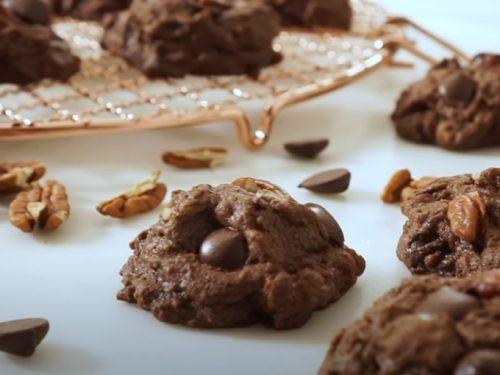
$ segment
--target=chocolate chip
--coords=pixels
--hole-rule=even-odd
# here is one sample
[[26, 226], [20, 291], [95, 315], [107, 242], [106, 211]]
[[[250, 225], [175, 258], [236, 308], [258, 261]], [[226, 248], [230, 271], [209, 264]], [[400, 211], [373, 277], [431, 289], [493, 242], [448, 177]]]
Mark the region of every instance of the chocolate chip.
[[297, 142], [289, 142], [284, 144], [284, 148], [290, 153], [296, 156], [313, 159], [314, 158], [329, 145], [329, 139], [323, 138], [319, 139], [308, 140]]
[[200, 249], [200, 257], [201, 261], [216, 267], [227, 270], [234, 270], [243, 266], [247, 257], [247, 247], [246, 240], [243, 233], [227, 228], [222, 228], [216, 230], [207, 236], [203, 242]]
[[496, 375], [500, 374], [500, 350], [480, 349], [467, 354], [459, 363], [453, 374], [455, 375]]
[[350, 172], [346, 169], [333, 169], [327, 171], [316, 174], [308, 178], [299, 184], [299, 187], [305, 188], [314, 192], [321, 193], [339, 193], [344, 191], [348, 188], [350, 181], [351, 176]]
[[45, 1], [41, 0], [10, 0], [10, 9], [22, 20], [27, 23], [47, 25], [50, 23], [50, 10], [49, 6]]
[[328, 235], [330, 240], [335, 242], [341, 245], [344, 243], [344, 235], [340, 226], [333, 216], [323, 207], [317, 204], [313, 203], [306, 203], [305, 206], [315, 213], [319, 220], [324, 225], [327, 230]]
[[46, 319], [38, 318], [27, 318], [29, 319], [14, 320], [0, 323], [0, 350], [7, 353], [26, 357], [32, 355], [37, 347], [46, 335], [49, 329], [49, 323]]
[[457, 72], [446, 79], [439, 87], [439, 93], [443, 98], [446, 104], [453, 106], [467, 105], [473, 97], [475, 93], [476, 88], [476, 84], [474, 80], [465, 74], [461, 72]]
[[441, 313], [445, 313], [450, 315], [455, 319], [460, 319], [470, 311], [480, 306], [479, 301], [474, 297], [464, 293], [459, 292], [447, 286], [444, 286], [426, 297], [417, 308], [416, 312], [423, 315]]

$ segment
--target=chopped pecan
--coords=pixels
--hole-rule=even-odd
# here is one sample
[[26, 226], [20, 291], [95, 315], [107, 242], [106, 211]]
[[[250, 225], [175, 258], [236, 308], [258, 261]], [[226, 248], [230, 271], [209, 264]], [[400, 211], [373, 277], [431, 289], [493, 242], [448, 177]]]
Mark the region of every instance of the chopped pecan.
[[402, 197], [402, 192], [405, 187], [409, 186], [412, 180], [411, 175], [408, 169], [404, 169], [398, 171], [394, 173], [385, 187], [381, 195], [382, 200], [387, 203], [393, 203], [401, 201]]
[[404, 187], [401, 193], [401, 201], [405, 201], [406, 200], [413, 194], [414, 194], [417, 189], [422, 188], [428, 185], [436, 180], [436, 178], [427, 176], [416, 180], [412, 180], [409, 184], [408, 186]]
[[484, 202], [478, 193], [460, 194], [450, 201], [448, 205], [447, 216], [450, 226], [451, 232], [462, 240], [472, 243], [477, 239], [482, 230], [483, 220], [486, 214], [486, 207]]
[[70, 209], [67, 194], [64, 186], [56, 181], [48, 181], [42, 186], [36, 183], [28, 190], [19, 193], [15, 199], [11, 202], [9, 209], [10, 220], [13, 225], [25, 232], [32, 232], [37, 225], [39, 229], [55, 230], [66, 221], [70, 213]]
[[0, 163], [0, 192], [13, 192], [23, 190], [29, 188], [31, 183], [40, 179], [45, 174], [46, 170], [45, 166], [41, 163], [36, 161], [22, 161], [18, 162], [4, 162]]
[[130, 190], [124, 193], [102, 203], [97, 207], [97, 211], [104, 215], [119, 218], [125, 218], [149, 211], [160, 205], [164, 198], [167, 192], [167, 186], [162, 183], [157, 183], [161, 173], [160, 171], [155, 171], [146, 179], [138, 183]]
[[227, 154], [227, 150], [223, 148], [211, 147], [213, 148], [200, 148], [183, 151], [167, 151], [162, 156], [162, 160], [166, 163], [177, 167], [186, 169], [199, 168], [205, 168], [214, 167], [221, 164], [225, 161]]
[[248, 177], [243, 177], [233, 181], [232, 184], [240, 187], [250, 192], [255, 193], [259, 197], [282, 200], [293, 200], [293, 198], [286, 192], [282, 189], [276, 185], [270, 182], [264, 180], [256, 179]]

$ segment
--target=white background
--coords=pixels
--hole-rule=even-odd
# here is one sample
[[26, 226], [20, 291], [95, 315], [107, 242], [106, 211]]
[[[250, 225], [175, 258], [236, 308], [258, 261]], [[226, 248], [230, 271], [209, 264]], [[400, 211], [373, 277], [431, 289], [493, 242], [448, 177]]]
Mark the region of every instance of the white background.
[[[383, 205], [379, 199], [379, 193], [390, 175], [397, 169], [407, 166], [417, 176], [476, 172], [491, 166], [499, 166], [499, 149], [458, 153], [407, 143], [396, 138], [388, 118], [398, 94], [404, 87], [424, 73], [426, 65], [420, 64], [414, 69], [386, 69], [348, 88], [286, 111], [280, 115], [269, 145], [257, 152], [246, 151], [237, 143], [235, 129], [227, 124], [179, 130], [57, 140], [0, 142], [0, 160], [36, 159], [45, 162], [49, 169], [48, 177], [64, 182], [69, 192], [72, 210], [70, 221], [55, 233], [26, 235], [8, 224], [7, 202], [0, 202], [0, 321], [24, 317], [39, 316], [50, 319], [51, 330], [33, 358], [25, 359], [0, 354], [0, 374], [48, 374], [52, 375], [87, 374], [314, 374], [319, 366], [332, 335], [361, 314], [374, 300], [409, 273], [396, 259], [395, 249], [404, 219], [397, 206]], [[343, 299], [326, 310], [315, 314], [306, 326], [295, 331], [278, 332], [256, 327], [228, 330], [198, 330], [161, 323], [139, 308], [114, 300], [121, 283], [118, 272], [130, 254], [128, 243], [139, 231], [156, 221], [159, 210], [123, 222], [99, 216], [94, 208], [97, 203], [144, 177], [154, 168], [161, 168], [169, 190], [186, 189], [198, 183], [220, 184], [245, 175], [271, 180], [281, 185], [300, 201], [315, 201], [327, 207], [342, 225], [349, 245], [359, 251], [367, 261], [367, 270], [356, 285]], [[386, 0], [381, 2], [394, 14], [407, 15], [473, 54], [482, 51], [500, 51], [500, 0], [454, 1]], [[204, 171], [179, 171], [164, 165], [159, 158], [162, 151], [209, 145], [227, 146], [231, 152], [228, 163], [220, 168]], [[320, 196], [298, 189], [297, 184], [311, 173], [334, 167], [348, 167], [353, 175], [350, 189], [341, 196]], [[300, 161], [286, 155], [282, 148], [283, 141], [315, 136], [330, 137], [331, 145], [316, 161]]]

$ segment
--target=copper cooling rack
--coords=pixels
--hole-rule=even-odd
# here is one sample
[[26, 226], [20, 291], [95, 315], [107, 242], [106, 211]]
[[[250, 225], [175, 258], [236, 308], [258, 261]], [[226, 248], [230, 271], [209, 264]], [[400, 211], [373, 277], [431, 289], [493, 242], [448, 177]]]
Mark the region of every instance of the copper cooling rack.
[[[99, 42], [102, 31], [98, 25], [70, 20], [60, 20], [55, 26], [56, 32], [70, 43], [75, 53], [82, 57], [82, 70], [66, 84], [48, 81], [32, 86], [0, 85], [0, 139], [16, 139], [73, 136], [99, 133], [133, 131], [148, 129], [169, 128], [225, 121], [234, 122], [237, 126], [241, 142], [247, 147], [256, 148], [265, 144], [270, 136], [274, 119], [285, 108], [342, 87], [386, 65], [397, 65], [393, 58], [396, 51], [403, 48], [430, 62], [435, 60], [420, 50], [405, 34], [410, 25], [462, 58], [467, 59], [465, 54], [419, 26], [403, 18], [390, 18], [382, 7], [368, 0], [353, 0], [354, 24], [349, 34], [322, 30], [308, 32], [293, 30], [282, 31], [273, 47], [285, 57], [280, 64], [264, 69], [257, 80], [242, 76], [202, 77], [187, 76], [181, 79], [149, 80], [120, 59], [101, 50]], [[261, 116], [254, 125], [250, 119], [255, 112]]]

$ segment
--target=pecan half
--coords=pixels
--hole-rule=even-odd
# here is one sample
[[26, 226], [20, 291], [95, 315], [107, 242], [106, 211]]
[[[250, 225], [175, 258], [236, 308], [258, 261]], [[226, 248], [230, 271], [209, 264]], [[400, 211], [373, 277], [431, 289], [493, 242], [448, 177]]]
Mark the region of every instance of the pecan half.
[[13, 192], [23, 190], [29, 188], [31, 183], [40, 179], [45, 174], [46, 170], [44, 164], [36, 161], [21, 161], [19, 162], [4, 162], [0, 163], [0, 192]]
[[477, 239], [482, 230], [483, 223], [486, 213], [486, 207], [484, 202], [478, 193], [461, 194], [457, 196], [448, 203], [447, 217], [450, 225], [451, 232], [462, 240], [472, 243]]
[[409, 186], [412, 179], [411, 175], [408, 169], [404, 169], [398, 171], [394, 173], [385, 187], [381, 195], [382, 200], [387, 203], [393, 203], [401, 201], [402, 197], [402, 192], [405, 187]]
[[162, 160], [166, 163], [176, 167], [186, 169], [214, 167], [221, 164], [225, 161], [227, 154], [227, 150], [223, 148], [211, 147], [213, 148], [200, 148], [183, 151], [167, 151], [162, 156]]
[[293, 200], [293, 198], [286, 192], [282, 189], [276, 185], [270, 182], [264, 180], [256, 179], [248, 177], [243, 177], [235, 180], [230, 184], [238, 186], [250, 192], [255, 193], [259, 197], [271, 199], [286, 200]]
[[20, 229], [24, 232], [32, 232], [36, 226], [41, 229], [52, 230], [56, 229], [66, 221], [70, 212], [70, 208], [65, 187], [56, 181], [48, 181], [42, 186], [37, 183], [32, 185], [30, 189], [19, 193], [9, 206], [9, 215], [11, 223]]
[[109, 200], [103, 202], [97, 207], [97, 211], [104, 215], [122, 219], [152, 210], [161, 204], [167, 192], [167, 185], [158, 182], [161, 172], [156, 170], [146, 179], [138, 183], [130, 190]]

